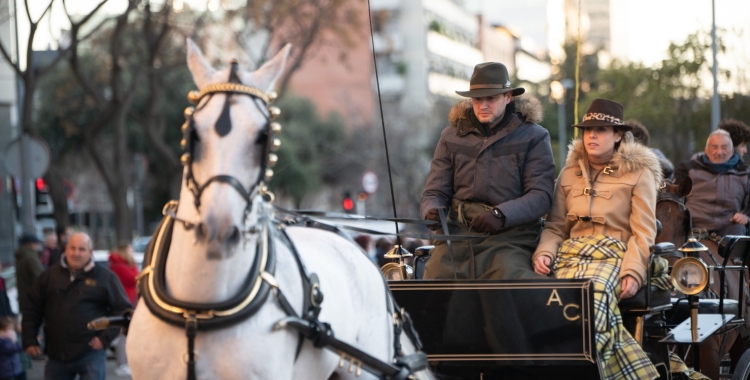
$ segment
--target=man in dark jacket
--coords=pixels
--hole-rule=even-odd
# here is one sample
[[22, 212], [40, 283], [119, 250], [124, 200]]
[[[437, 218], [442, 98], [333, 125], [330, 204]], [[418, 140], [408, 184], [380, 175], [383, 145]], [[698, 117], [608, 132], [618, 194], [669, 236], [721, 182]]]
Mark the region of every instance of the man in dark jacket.
[[91, 239], [86, 233], [77, 233], [71, 237], [61, 260], [42, 274], [29, 291], [27, 305], [23, 311], [23, 345], [27, 354], [35, 357], [41, 353], [37, 335], [43, 322], [46, 341], [45, 351], [49, 358], [45, 371], [45, 379], [73, 379], [77, 373], [83, 379], [105, 379], [105, 349], [117, 335], [119, 331], [112, 329], [97, 332], [88, 330], [86, 326], [89, 321], [103, 316], [120, 315], [131, 306], [117, 277], [107, 269], [94, 264]]
[[[530, 97], [517, 97], [526, 90], [511, 87], [507, 70], [503, 64], [490, 62], [477, 65], [471, 78], [469, 91], [456, 91], [459, 95], [470, 98], [454, 106], [449, 115], [451, 125], [443, 130], [432, 161], [421, 203], [421, 214], [424, 219], [440, 222], [438, 210], [442, 208], [448, 216], [450, 234], [473, 235], [480, 236], [468, 242], [455, 242], [450, 250], [445, 242], [438, 240], [426, 265], [424, 279], [448, 279], [459, 278], [496, 279], [526, 279], [541, 278], [532, 269], [531, 256], [536, 247], [542, 226], [540, 218], [550, 210], [554, 182], [555, 168], [548, 131], [535, 123], [542, 117], [541, 105], [537, 99]], [[441, 234], [441, 226], [430, 226]]]
[[731, 235], [747, 235], [746, 226], [750, 220], [750, 207], [748, 200], [750, 193], [750, 182], [748, 178], [750, 170], [735, 151], [729, 132], [719, 128], [710, 134], [705, 148], [704, 153], [695, 155], [691, 160], [680, 164], [675, 171], [675, 183], [681, 182], [684, 178], [689, 176], [692, 181], [692, 193], [687, 197], [686, 204], [691, 214], [693, 227], [703, 229], [710, 233], [715, 233], [720, 236]]
[[19, 241], [20, 246], [14, 254], [15, 259], [16, 277], [16, 283], [18, 294], [18, 299], [19, 309], [23, 310], [27, 301], [27, 293], [32, 284], [41, 274], [44, 269], [40, 259], [40, 240], [34, 235], [28, 234], [21, 237]]

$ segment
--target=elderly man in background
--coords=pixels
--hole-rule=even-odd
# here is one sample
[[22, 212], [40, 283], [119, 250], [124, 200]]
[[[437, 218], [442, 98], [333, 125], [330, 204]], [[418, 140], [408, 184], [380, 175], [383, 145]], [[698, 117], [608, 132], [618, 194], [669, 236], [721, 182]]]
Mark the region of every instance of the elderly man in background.
[[86, 326], [89, 321], [100, 317], [121, 314], [131, 307], [118, 278], [109, 270], [94, 263], [91, 238], [86, 233], [76, 233], [69, 239], [65, 252], [60, 261], [43, 273], [30, 289], [23, 313], [23, 345], [27, 355], [36, 356], [42, 354], [37, 337], [39, 330], [43, 323], [46, 340], [45, 351], [49, 358], [45, 370], [45, 380], [60, 379], [72, 379], [78, 374], [82, 380], [105, 380], [105, 349], [118, 334], [117, 330], [89, 331]]
[[692, 159], [679, 165], [675, 171], [675, 183], [679, 183], [686, 177], [690, 177], [693, 183], [692, 192], [687, 199], [686, 204], [691, 214], [693, 227], [702, 229], [720, 236], [733, 235], [747, 235], [746, 226], [750, 220], [750, 211], [748, 203], [748, 193], [750, 193], [750, 182], [748, 176], [750, 170], [735, 151], [730, 134], [721, 128], [709, 134], [704, 153], [694, 155]]

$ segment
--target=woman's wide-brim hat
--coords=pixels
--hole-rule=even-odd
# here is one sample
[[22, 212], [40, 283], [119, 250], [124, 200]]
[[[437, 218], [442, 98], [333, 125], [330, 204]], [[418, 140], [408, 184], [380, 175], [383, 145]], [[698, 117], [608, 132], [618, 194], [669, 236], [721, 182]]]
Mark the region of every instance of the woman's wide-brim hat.
[[629, 125], [623, 124], [624, 116], [624, 110], [622, 105], [616, 102], [604, 99], [595, 99], [592, 102], [583, 118], [582, 122], [573, 126], [577, 128], [584, 128], [608, 126], [612, 126], [625, 131], [630, 131], [634, 128]]
[[506, 66], [500, 63], [494, 62], [488, 62], [476, 65], [470, 81], [470, 86], [469, 91], [456, 91], [457, 95], [473, 98], [491, 96], [512, 92], [512, 96], [517, 96], [524, 93], [525, 89], [520, 87], [516, 89], [512, 87]]

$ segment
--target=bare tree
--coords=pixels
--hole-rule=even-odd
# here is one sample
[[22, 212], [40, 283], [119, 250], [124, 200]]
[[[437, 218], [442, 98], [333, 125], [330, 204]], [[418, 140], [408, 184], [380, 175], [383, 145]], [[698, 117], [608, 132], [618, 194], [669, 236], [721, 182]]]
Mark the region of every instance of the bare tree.
[[[81, 45], [74, 42], [69, 59], [70, 67], [76, 79], [98, 110], [98, 116], [84, 122], [84, 147], [104, 180], [114, 209], [117, 241], [128, 240], [132, 237], [132, 215], [127, 199], [131, 181], [132, 159], [128, 144], [128, 119], [136, 115], [141, 122], [152, 145], [158, 149], [168, 150], [159, 144], [157, 123], [159, 119], [153, 115], [158, 107], [159, 92], [157, 80], [148, 87], [153, 104], [147, 115], [139, 115], [133, 111], [133, 104], [140, 86], [145, 84], [144, 78], [154, 79], [158, 58], [157, 54], [169, 30], [169, 15], [172, 7], [171, 2], [164, 3], [159, 11], [153, 12], [149, 3], [141, 11], [141, 23], [130, 23], [131, 13], [137, 12], [138, 4], [137, 0], [129, 0], [126, 10], [114, 20], [114, 26], [101, 35], [99, 40], [95, 41], [94, 48], [108, 48], [107, 55], [101, 58], [109, 70], [104, 72], [96, 65], [87, 65], [81, 60]], [[105, 130], [112, 141], [111, 153], [99, 147]], [[103, 84], [95, 80], [103, 75], [107, 77]]]
[[[25, 39], [26, 50], [18, 53], [25, 54], [26, 66], [23, 70], [19, 63], [12, 57], [8, 48], [0, 42], [0, 52], [3, 58], [14, 70], [17, 76], [22, 83], [23, 92], [21, 100], [22, 104], [20, 121], [23, 133], [38, 137], [38, 132], [34, 126], [33, 113], [35, 106], [35, 94], [39, 80], [53, 69], [62, 59], [68, 55], [73, 45], [65, 47], [58, 47], [57, 56], [46, 66], [36, 69], [33, 46], [40, 24], [44, 18], [51, 10], [56, 0], [50, 0], [37, 20], [33, 20], [29, 7], [30, 0], [24, 0], [23, 4], [30, 26], [28, 35]], [[68, 226], [68, 213], [67, 202], [63, 188], [62, 177], [59, 173], [59, 168], [53, 163], [44, 177], [48, 185], [54, 207], [54, 217], [58, 226]], [[92, 18], [108, 0], [102, 0], [88, 13], [76, 21], [69, 18], [71, 31], [75, 32], [71, 38], [74, 43], [86, 40], [104, 25], [104, 20], [84, 34], [80, 33], [81, 29], [90, 22]], [[0, 9], [9, 10], [10, 6], [9, 0], [0, 0]], [[4, 21], [17, 16], [7, 13], [0, 16]]]

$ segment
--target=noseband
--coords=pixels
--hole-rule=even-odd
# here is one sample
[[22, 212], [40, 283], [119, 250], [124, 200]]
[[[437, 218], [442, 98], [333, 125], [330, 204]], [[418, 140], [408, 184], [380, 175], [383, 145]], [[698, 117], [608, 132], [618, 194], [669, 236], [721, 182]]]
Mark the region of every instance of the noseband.
[[[273, 170], [269, 168], [274, 166], [278, 159], [274, 152], [280, 145], [280, 140], [273, 136], [281, 131], [281, 125], [277, 122], [271, 122], [281, 114], [279, 108], [270, 104], [278, 97], [274, 91], [266, 93], [256, 88], [244, 85], [240, 81], [237, 74], [238, 64], [236, 60], [232, 60], [230, 74], [227, 82], [208, 85], [199, 91], [191, 91], [188, 95], [188, 100], [193, 104], [199, 104], [204, 97], [208, 96], [208, 100], [201, 106], [197, 110], [192, 106], [185, 109], [184, 113], [186, 120], [182, 127], [183, 137], [181, 144], [184, 153], [181, 158], [182, 165], [186, 167], [185, 185], [193, 195], [195, 208], [200, 214], [201, 195], [208, 186], [213, 183], [221, 183], [229, 185], [237, 191], [246, 203], [243, 218], [243, 231], [245, 222], [252, 208], [253, 198], [256, 194], [268, 194], [265, 189], [264, 181], [270, 180], [273, 175]], [[224, 103], [223, 110], [216, 122], [214, 129], [220, 137], [226, 136], [232, 129], [229, 97], [233, 94], [241, 94], [250, 96], [256, 106], [266, 119], [263, 130], [256, 140], [256, 145], [263, 145], [263, 153], [260, 164], [259, 176], [249, 189], [245, 188], [239, 180], [232, 176], [223, 174], [213, 176], [201, 185], [194, 176], [192, 168], [195, 145], [200, 140], [195, 126], [194, 115], [208, 103], [213, 95], [218, 93], [223, 93], [227, 95]], [[261, 100], [267, 108], [267, 113], [262, 109], [255, 100]], [[191, 228], [196, 224], [182, 221], [186, 228]]]

